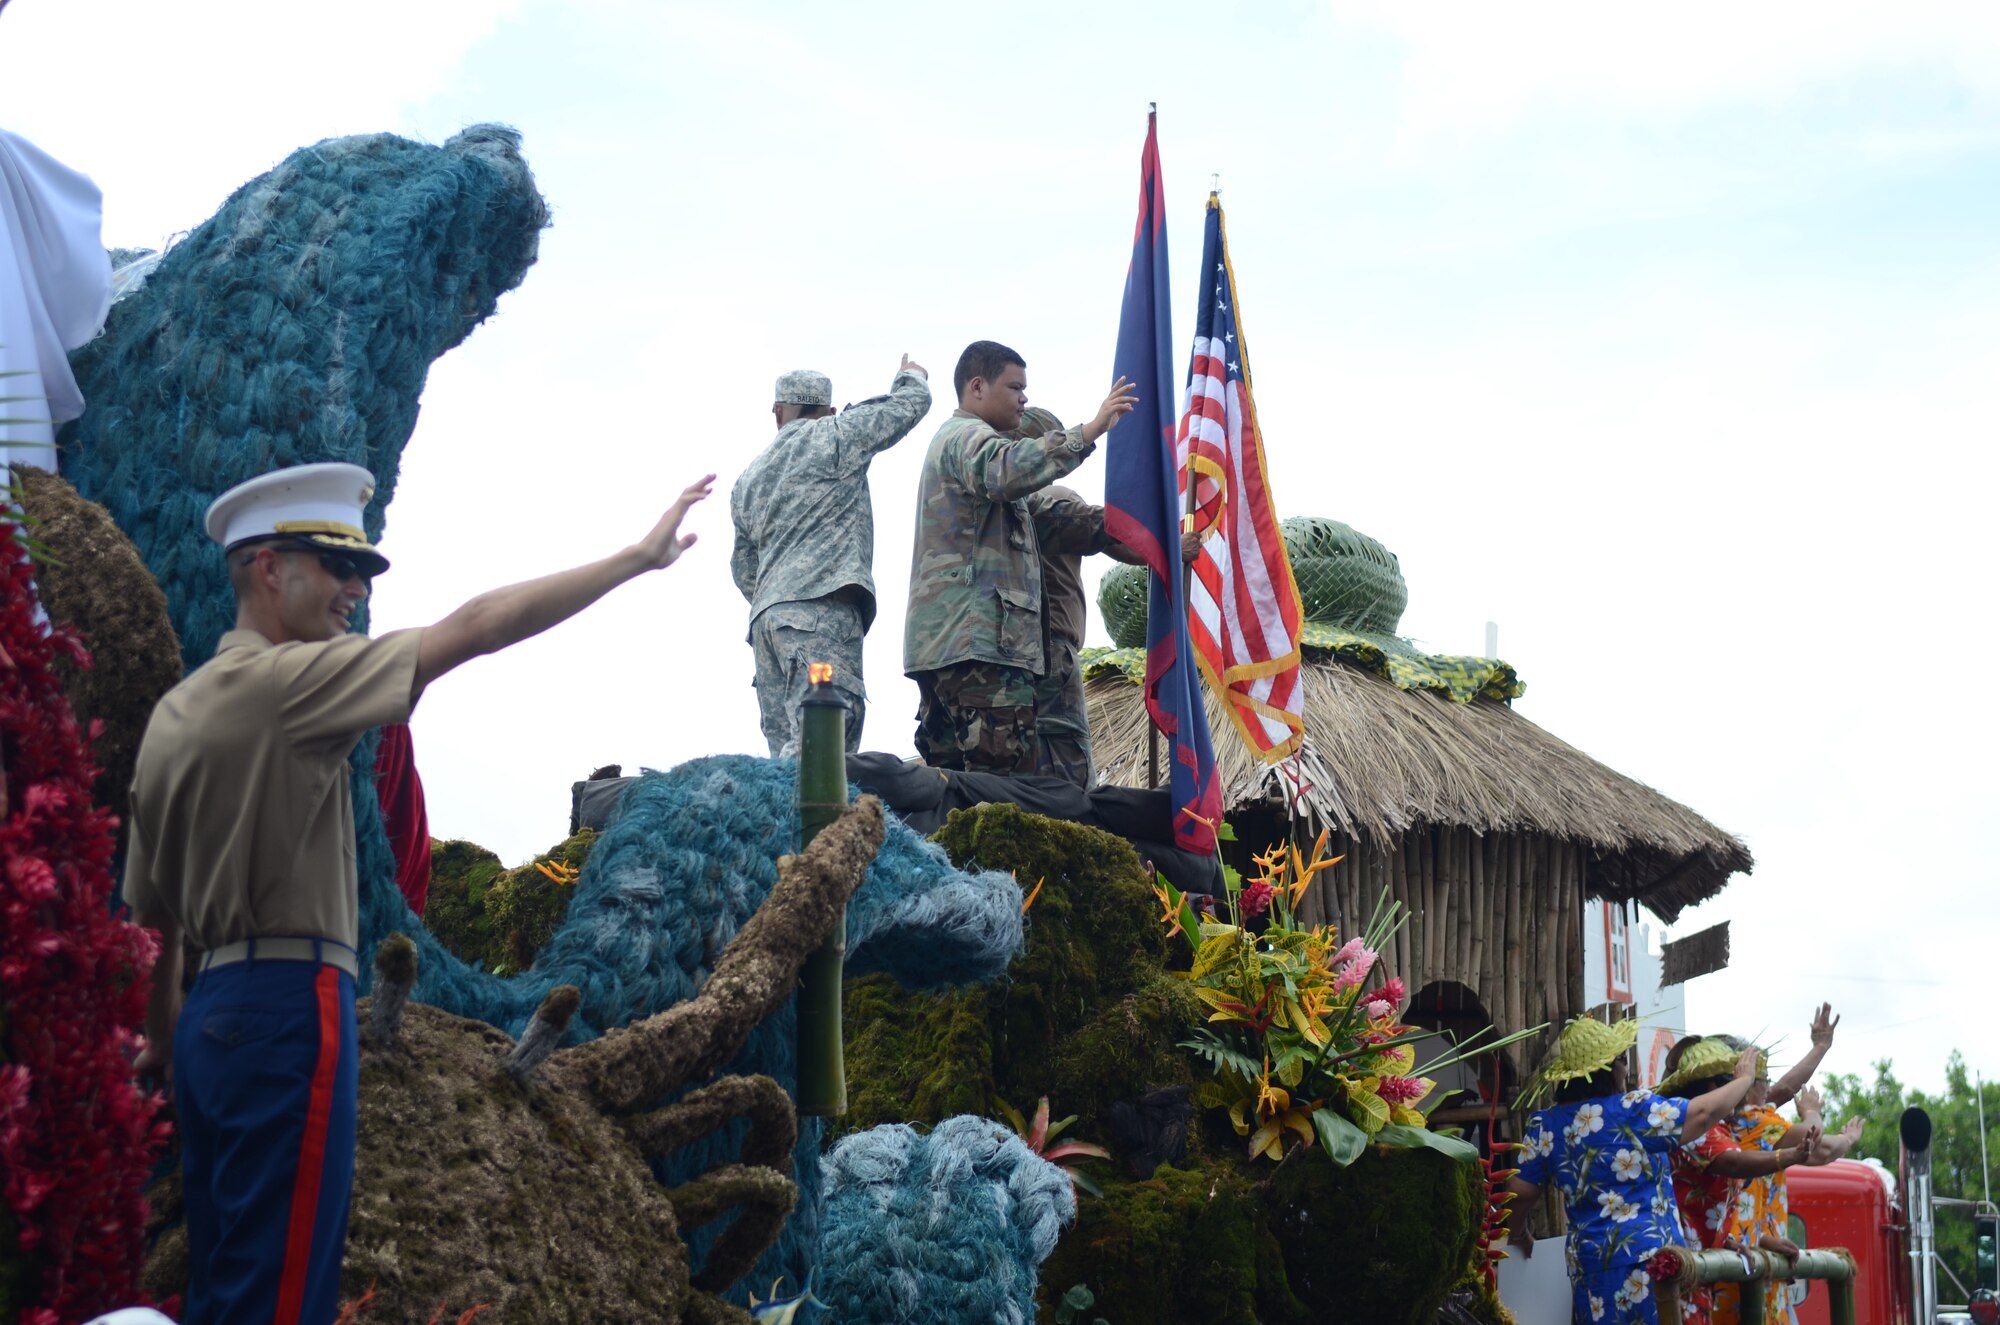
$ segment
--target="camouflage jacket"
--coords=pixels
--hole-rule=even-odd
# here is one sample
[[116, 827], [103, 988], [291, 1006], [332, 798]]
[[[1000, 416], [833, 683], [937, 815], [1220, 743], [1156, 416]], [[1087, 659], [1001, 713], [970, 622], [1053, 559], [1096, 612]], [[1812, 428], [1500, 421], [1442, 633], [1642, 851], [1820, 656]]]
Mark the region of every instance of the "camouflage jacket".
[[920, 478], [904, 649], [905, 672], [912, 675], [975, 659], [1018, 667], [1040, 675], [1046, 666], [1043, 644], [1043, 579], [1036, 533], [1027, 498], [1079, 466], [1096, 449], [1079, 426], [1041, 438], [1007, 438], [968, 411], [958, 410], [940, 428], [929, 448]]
[[865, 630], [876, 612], [872, 571], [874, 521], [867, 478], [871, 459], [906, 436], [930, 408], [930, 390], [921, 372], [899, 372], [888, 396], [860, 403], [832, 417], [796, 420], [779, 430], [773, 442], [748, 465], [731, 490], [731, 509], [736, 538], [730, 565], [736, 585], [749, 602], [751, 619], [775, 603], [810, 600], [852, 588], [862, 609]]
[[1052, 485], [1028, 499], [1040, 553], [1049, 634], [1079, 647], [1083, 644], [1087, 620], [1086, 594], [1082, 578], [1081, 557], [1101, 552], [1121, 561], [1140, 563], [1139, 557], [1111, 538], [1106, 530], [1103, 509], [1066, 487]]

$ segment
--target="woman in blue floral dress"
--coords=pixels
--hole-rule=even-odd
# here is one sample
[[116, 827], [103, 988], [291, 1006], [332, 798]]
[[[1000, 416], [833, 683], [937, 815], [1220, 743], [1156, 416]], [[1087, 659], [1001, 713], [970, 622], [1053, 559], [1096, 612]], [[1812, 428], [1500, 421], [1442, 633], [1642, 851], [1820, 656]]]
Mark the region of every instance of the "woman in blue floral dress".
[[1583, 1016], [1565, 1026], [1555, 1055], [1539, 1076], [1536, 1091], [1554, 1088], [1556, 1104], [1533, 1114], [1522, 1143], [1520, 1172], [1508, 1182], [1516, 1197], [1510, 1208], [1511, 1238], [1528, 1255], [1532, 1246], [1527, 1213], [1550, 1182], [1559, 1190], [1568, 1214], [1567, 1262], [1573, 1289], [1573, 1321], [1580, 1325], [1661, 1325], [1648, 1263], [1660, 1250], [1686, 1246], [1670, 1182], [1670, 1152], [1705, 1132], [1744, 1098], [1757, 1068], [1755, 1051], [1745, 1053], [1728, 1084], [1691, 1099], [1627, 1090], [1628, 1055], [1636, 1039], [1637, 1022], [1628, 1020], [1614, 1026]]

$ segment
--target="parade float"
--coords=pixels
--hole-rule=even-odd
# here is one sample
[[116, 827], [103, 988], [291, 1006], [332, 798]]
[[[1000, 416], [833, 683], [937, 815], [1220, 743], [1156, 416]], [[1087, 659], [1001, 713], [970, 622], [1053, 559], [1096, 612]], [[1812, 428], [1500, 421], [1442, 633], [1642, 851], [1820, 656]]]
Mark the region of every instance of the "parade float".
[[[1715, 889], [1748, 855], [1714, 831], [1630, 826], [1623, 802], [1571, 808], [1569, 820], [1497, 803], [1451, 818], [1368, 810], [1296, 787], [1286, 834], [1255, 818], [1266, 798], [1234, 790], [1258, 851], [1203, 908], [1101, 829], [990, 804], [954, 812], [928, 841], [872, 802], [857, 803], [803, 850], [798, 766], [731, 754], [699, 759], [619, 788], [613, 809], [587, 830], [551, 819], [552, 852], [513, 868], [470, 843], [438, 843], [425, 917], [408, 910], [373, 787], [374, 741], [352, 765], [361, 883], [364, 1056], [360, 1142], [344, 1290], [350, 1320], [1493, 1321], [1491, 1168], [1427, 1112], [1439, 1102], [1417, 1059], [1407, 994], [1438, 978], [1462, 979], [1526, 1033], [1573, 1002], [1563, 981], [1533, 985], [1567, 951], [1562, 909], [1591, 892], [1678, 904]], [[269, 468], [340, 459], [368, 467], [377, 489], [365, 523], [378, 538], [430, 362], [462, 341], [525, 276], [548, 217], [516, 135], [475, 125], [439, 147], [382, 134], [317, 143], [232, 194], [114, 306], [103, 334], [72, 357], [89, 409], [62, 433], [62, 473], [14, 478], [55, 634], [37, 633], [28, 562], [6, 565], [8, 661], [0, 665], [9, 801], [0, 847], [0, 1316], [54, 1325], [148, 1298], [171, 1307], [186, 1276], [163, 1103], [127, 1072], [152, 955], [147, 934], [110, 914], [119, 787], [152, 703], [211, 654], [232, 598], [201, 513], [218, 493]], [[1359, 670], [1318, 676], [1333, 705], [1377, 712], [1376, 726], [1318, 737], [1309, 768], [1330, 797], [1351, 761], [1366, 779], [1412, 737], [1458, 719], [1390, 715], [1410, 692], [1343, 701], [1340, 686], [1394, 684]], [[845, 995], [812, 1024], [844, 1026], [844, 1093], [801, 1064], [800, 972], [844, 923]], [[1130, 781], [1129, 719], [1099, 679], [1100, 761]], [[1465, 709], [1491, 743], [1532, 729], [1491, 696]], [[1438, 899], [1477, 898], [1447, 946]], [[1510, 981], [1552, 991], [1541, 1002], [1494, 992]]]

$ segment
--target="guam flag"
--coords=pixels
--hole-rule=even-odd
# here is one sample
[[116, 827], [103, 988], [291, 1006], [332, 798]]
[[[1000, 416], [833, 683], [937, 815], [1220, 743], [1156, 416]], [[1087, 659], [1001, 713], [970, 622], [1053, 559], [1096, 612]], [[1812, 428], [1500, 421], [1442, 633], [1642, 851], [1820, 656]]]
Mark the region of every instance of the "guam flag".
[[1181, 522], [1179, 484], [1174, 461], [1175, 428], [1167, 246], [1162, 183], [1154, 115], [1150, 115], [1142, 159], [1139, 211], [1121, 313], [1113, 373], [1134, 382], [1138, 404], [1112, 428], [1107, 442], [1106, 525], [1113, 538], [1141, 554], [1151, 571], [1145, 697], [1151, 719], [1171, 744], [1170, 765], [1174, 844], [1184, 850], [1212, 854], [1222, 806], [1198, 672], [1190, 642], [1179, 534]]

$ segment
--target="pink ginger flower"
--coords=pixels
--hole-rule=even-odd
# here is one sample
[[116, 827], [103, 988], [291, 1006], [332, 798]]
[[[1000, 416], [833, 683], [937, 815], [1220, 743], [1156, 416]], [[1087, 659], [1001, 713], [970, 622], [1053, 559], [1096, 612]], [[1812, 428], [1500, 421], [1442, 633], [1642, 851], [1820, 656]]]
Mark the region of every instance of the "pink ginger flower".
[[1378, 1001], [1386, 1002], [1394, 1007], [1401, 1007], [1406, 997], [1406, 986], [1399, 976], [1390, 979], [1381, 987], [1362, 997], [1364, 1001], [1370, 1003]]
[[1243, 914], [1247, 917], [1261, 916], [1269, 908], [1274, 891], [1273, 886], [1268, 882], [1260, 880], [1244, 887], [1239, 895], [1239, 901]]
[[1386, 1001], [1379, 999], [1372, 999], [1365, 1003], [1365, 1014], [1368, 1020], [1376, 1020], [1389, 1015], [1393, 1010], [1393, 1006]]
[[1359, 939], [1348, 941], [1334, 956], [1331, 963], [1334, 969], [1333, 987], [1336, 992], [1357, 989], [1363, 984], [1376, 961], [1378, 954], [1364, 945]]
[[1377, 1092], [1383, 1100], [1393, 1105], [1409, 1105], [1427, 1093], [1424, 1083], [1419, 1079], [1397, 1076], [1381, 1077]]

